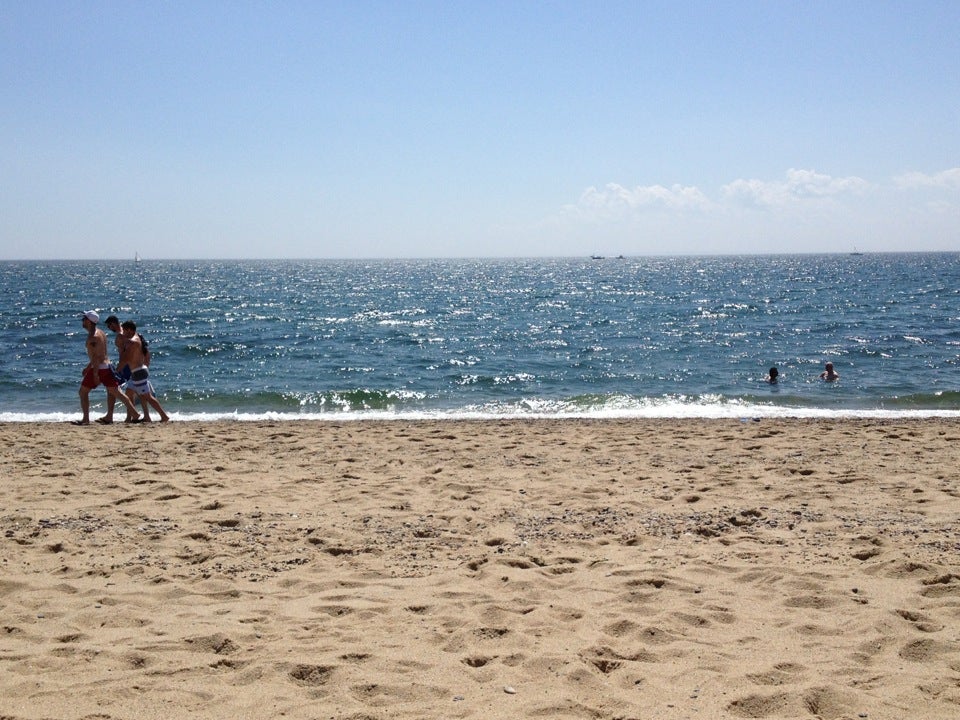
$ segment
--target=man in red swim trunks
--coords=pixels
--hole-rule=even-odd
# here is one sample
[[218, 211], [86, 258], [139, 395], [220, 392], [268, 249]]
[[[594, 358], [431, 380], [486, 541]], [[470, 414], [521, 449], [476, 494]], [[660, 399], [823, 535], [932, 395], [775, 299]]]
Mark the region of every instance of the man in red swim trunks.
[[[140, 422], [140, 416], [127, 396], [120, 391], [118, 381], [109, 362], [107, 351], [106, 335], [97, 326], [99, 315], [93, 310], [84, 313], [82, 321], [84, 327], [87, 331], [86, 346], [89, 362], [83, 372], [83, 377], [79, 391], [80, 401], [83, 418], [73, 424], [82, 425], [89, 425], [89, 392], [102, 383], [106, 389], [109, 398], [120, 400], [127, 407], [133, 422]], [[108, 415], [97, 421], [103, 424], [112, 423], [112, 402]]]

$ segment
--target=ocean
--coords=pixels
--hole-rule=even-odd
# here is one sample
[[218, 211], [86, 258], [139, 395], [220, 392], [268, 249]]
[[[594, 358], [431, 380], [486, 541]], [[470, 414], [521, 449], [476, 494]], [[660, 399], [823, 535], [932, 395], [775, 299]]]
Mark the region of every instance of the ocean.
[[[406, 260], [0, 262], [0, 421], [61, 421], [79, 418], [78, 385], [86, 359], [81, 314], [88, 309], [136, 321], [152, 351], [151, 377], [161, 402], [174, 420], [567, 417], [891, 417], [960, 415], [960, 253], [698, 257]], [[838, 369], [840, 381], [826, 384], [817, 378], [828, 360]], [[105, 407], [105, 392], [91, 393], [93, 417]], [[772, 365], [779, 369], [782, 381], [772, 386], [763, 380]]]

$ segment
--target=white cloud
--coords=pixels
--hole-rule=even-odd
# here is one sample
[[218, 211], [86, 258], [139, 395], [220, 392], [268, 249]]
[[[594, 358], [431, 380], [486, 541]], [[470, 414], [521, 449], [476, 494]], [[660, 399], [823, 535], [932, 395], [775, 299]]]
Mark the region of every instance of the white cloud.
[[605, 217], [615, 217], [650, 210], [686, 211], [707, 209], [712, 204], [697, 187], [686, 187], [676, 184], [668, 188], [661, 185], [641, 186], [631, 189], [615, 183], [609, 183], [601, 189], [590, 187], [583, 192], [577, 204], [569, 208], [580, 216], [592, 218]]
[[905, 189], [940, 188], [949, 189], [960, 189], [960, 168], [953, 168], [931, 175], [918, 172], [912, 172], [901, 175], [894, 178], [894, 183], [897, 187]]
[[724, 186], [720, 191], [725, 200], [737, 204], [761, 208], [780, 207], [800, 202], [826, 200], [849, 194], [861, 194], [870, 189], [871, 184], [856, 176], [838, 178], [808, 170], [791, 169], [787, 171], [785, 180], [767, 181], [752, 179], [748, 180], [738, 179]]
[[782, 180], [738, 179], [721, 187], [718, 200], [712, 199], [698, 187], [675, 184], [670, 187], [659, 185], [639, 186], [631, 189], [617, 183], [609, 183], [601, 188], [591, 186], [582, 193], [577, 203], [564, 207], [564, 215], [591, 222], [624, 221], [643, 218], [653, 210], [675, 216], [688, 216], [730, 211], [738, 208], [775, 209], [825, 203], [849, 196], [862, 196], [875, 188], [870, 182], [856, 176], [835, 177], [810, 170], [789, 169]]
[[737, 179], [710, 193], [696, 186], [640, 186], [632, 189], [616, 183], [586, 189], [575, 204], [564, 206], [561, 213], [543, 224], [553, 248], [561, 240], [573, 247], [628, 253], [770, 252], [773, 247], [787, 251], [828, 252], [855, 246], [866, 251], [921, 249], [955, 249], [960, 225], [960, 167], [932, 174], [910, 173], [873, 182], [854, 175], [837, 177], [811, 170], [789, 169], [780, 180]]

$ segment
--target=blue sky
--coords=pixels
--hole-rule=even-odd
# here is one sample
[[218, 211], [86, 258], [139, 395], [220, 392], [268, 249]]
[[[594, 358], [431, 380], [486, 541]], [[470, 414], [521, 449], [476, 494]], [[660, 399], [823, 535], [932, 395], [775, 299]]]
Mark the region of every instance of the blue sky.
[[0, 258], [234, 258], [553, 256], [557, 255], [928, 250], [960, 250], [960, 2], [643, 2], [100, 2], [10, 2], [0, 5]]

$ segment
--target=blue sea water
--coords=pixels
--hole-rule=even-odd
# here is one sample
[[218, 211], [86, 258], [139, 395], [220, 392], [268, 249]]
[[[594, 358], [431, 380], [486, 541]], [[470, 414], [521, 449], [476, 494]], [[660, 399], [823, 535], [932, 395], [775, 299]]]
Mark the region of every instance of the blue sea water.
[[[0, 262], [0, 421], [64, 420], [79, 417], [77, 387], [86, 361], [80, 315], [87, 308], [136, 320], [154, 355], [150, 373], [162, 403], [174, 419], [352, 418], [555, 416], [561, 417], [960, 416], [960, 253], [496, 260]], [[826, 361], [833, 362], [842, 379], [829, 385], [816, 379]], [[770, 365], [779, 367], [782, 381], [773, 387], [762, 381]], [[104, 406], [104, 392], [94, 390], [94, 414]]]

